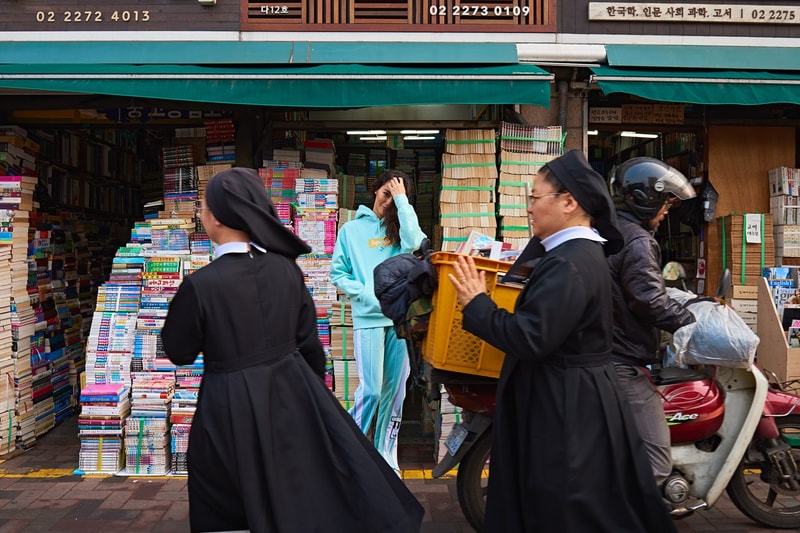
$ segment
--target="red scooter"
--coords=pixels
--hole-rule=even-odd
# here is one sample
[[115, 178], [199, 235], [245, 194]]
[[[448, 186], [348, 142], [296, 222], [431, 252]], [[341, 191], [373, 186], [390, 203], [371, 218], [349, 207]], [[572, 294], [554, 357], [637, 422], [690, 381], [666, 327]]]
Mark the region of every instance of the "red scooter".
[[[744, 515], [767, 527], [800, 530], [800, 397], [783, 389], [776, 379], [770, 382], [756, 365], [747, 368], [731, 368], [723, 366], [705, 366], [697, 368], [665, 368], [652, 372], [652, 379], [661, 392], [672, 439], [673, 473], [664, 485], [663, 497], [673, 505], [673, 518], [682, 518], [696, 511], [713, 507], [725, 489], [734, 504]], [[496, 383], [460, 383], [452, 379], [445, 385], [451, 403], [463, 409], [463, 422], [455, 426], [445, 443], [448, 452], [432, 473], [438, 478], [458, 465], [457, 488], [459, 501], [466, 518], [477, 531], [482, 530], [490, 462], [492, 418], [494, 414]]]

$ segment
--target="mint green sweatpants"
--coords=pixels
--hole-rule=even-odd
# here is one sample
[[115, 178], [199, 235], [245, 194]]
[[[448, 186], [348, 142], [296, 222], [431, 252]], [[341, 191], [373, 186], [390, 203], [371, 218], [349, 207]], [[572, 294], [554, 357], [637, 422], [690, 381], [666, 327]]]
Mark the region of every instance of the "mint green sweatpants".
[[360, 382], [354, 394], [354, 403], [349, 412], [356, 423], [366, 435], [373, 420], [377, 413], [374, 437], [374, 446], [392, 468], [399, 472], [397, 453], [397, 441], [402, 415], [402, 408], [406, 392], [406, 383], [410, 373], [406, 341], [398, 338], [393, 326], [385, 327], [357, 329], [353, 331], [354, 350]]

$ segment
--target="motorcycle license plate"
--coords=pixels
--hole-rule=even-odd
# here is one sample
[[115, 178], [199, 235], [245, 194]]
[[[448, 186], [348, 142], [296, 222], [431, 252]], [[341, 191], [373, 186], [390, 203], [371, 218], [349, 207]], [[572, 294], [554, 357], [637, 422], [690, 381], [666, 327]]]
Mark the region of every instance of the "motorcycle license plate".
[[468, 431], [461, 425], [457, 423], [453, 428], [450, 434], [445, 441], [445, 446], [451, 455], [455, 456], [461, 446], [468, 435]]

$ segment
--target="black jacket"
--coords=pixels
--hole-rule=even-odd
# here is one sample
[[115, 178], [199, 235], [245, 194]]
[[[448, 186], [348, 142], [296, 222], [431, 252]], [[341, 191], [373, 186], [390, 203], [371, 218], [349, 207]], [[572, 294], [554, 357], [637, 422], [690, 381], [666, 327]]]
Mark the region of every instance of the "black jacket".
[[382, 313], [393, 321], [395, 325], [405, 322], [407, 318], [407, 312], [411, 304], [420, 298], [432, 295], [437, 283], [437, 275], [435, 267], [427, 257], [421, 259], [411, 252], [394, 256], [384, 261], [373, 270], [374, 282], [374, 292], [380, 303]]
[[622, 250], [608, 258], [613, 284], [614, 318], [612, 355], [615, 362], [642, 365], [659, 362], [657, 351], [659, 340], [659, 329], [672, 333], [682, 326], [695, 321], [691, 312], [667, 296], [661, 270], [661, 256], [659, 246], [651, 233], [630, 213], [618, 209], [617, 214], [618, 225], [625, 242]]

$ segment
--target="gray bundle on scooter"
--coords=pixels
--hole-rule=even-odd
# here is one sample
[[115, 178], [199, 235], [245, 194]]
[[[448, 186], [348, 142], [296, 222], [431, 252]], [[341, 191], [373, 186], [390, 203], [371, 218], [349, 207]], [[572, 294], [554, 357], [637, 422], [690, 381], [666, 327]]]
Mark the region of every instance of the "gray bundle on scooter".
[[748, 368], [754, 361], [759, 338], [735, 311], [732, 307], [713, 298], [700, 297], [690, 292], [668, 287], [667, 292], [669, 297], [687, 307], [695, 317], [696, 321], [677, 330], [673, 335], [667, 357], [669, 366], [680, 366], [696, 364], [716, 365], [725, 367]]

